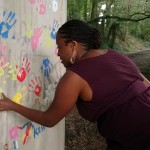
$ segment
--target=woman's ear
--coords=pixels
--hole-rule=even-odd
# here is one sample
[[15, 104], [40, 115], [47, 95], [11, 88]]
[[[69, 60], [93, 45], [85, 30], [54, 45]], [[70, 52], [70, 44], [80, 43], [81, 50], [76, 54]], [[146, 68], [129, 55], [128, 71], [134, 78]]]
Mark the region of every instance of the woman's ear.
[[75, 47], [76, 46], [78, 45], [78, 42], [76, 41], [72, 41]]
[[73, 50], [76, 49], [77, 45], [78, 47], [78, 42], [74, 41], [72, 41]]

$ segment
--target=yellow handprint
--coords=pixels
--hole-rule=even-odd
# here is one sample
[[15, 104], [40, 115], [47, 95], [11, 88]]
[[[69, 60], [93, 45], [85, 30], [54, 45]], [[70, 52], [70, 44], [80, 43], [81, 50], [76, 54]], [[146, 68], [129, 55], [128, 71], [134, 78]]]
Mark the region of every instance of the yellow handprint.
[[17, 80], [16, 73], [17, 75], [17, 71], [18, 69], [16, 67], [16, 61], [14, 60], [13, 59], [12, 63], [10, 63], [8, 67], [9, 69], [7, 76], [8, 77], [9, 77], [13, 80]]
[[[20, 87], [17, 89], [17, 93], [13, 97], [12, 99], [15, 102], [19, 104], [21, 104], [21, 100], [24, 101], [24, 98], [27, 95], [27, 90], [26, 90], [26, 87], [24, 86], [23, 87]], [[23, 92], [21, 93], [21, 92]], [[22, 94], [23, 93], [23, 94]]]
[[49, 35], [49, 31], [48, 28], [45, 28], [43, 31], [43, 37], [45, 38], [44, 42], [45, 41], [46, 48], [50, 48], [52, 45], [52, 40]]
[[0, 67], [0, 76], [1, 78], [4, 74], [4, 71], [2, 67]]
[[8, 66], [9, 64], [10, 63], [5, 63], [7, 64], [3, 65], [3, 67], [0, 67], [0, 76], [1, 78], [4, 74], [4, 68]]

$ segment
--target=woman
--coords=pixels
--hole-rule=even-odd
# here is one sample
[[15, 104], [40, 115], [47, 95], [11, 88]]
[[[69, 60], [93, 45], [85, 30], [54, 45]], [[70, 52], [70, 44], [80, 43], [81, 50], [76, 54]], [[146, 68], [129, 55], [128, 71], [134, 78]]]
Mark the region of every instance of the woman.
[[79, 20], [72, 20], [67, 22], [59, 28], [56, 41], [58, 46], [58, 55], [67, 70], [59, 82], [57, 86], [53, 102], [45, 112], [35, 110], [16, 104], [4, 95], [0, 102], [0, 110], [12, 110], [37, 123], [50, 127], [55, 125], [71, 111], [75, 104], [76, 104], [80, 114], [86, 119], [92, 122], [96, 122], [100, 133], [102, 135], [107, 139], [108, 149], [115, 150], [150, 150], [150, 83], [140, 72], [136, 66], [127, 56], [110, 49], [99, 49], [101, 46], [101, 37], [99, 31], [96, 29], [91, 27], [84, 22]]

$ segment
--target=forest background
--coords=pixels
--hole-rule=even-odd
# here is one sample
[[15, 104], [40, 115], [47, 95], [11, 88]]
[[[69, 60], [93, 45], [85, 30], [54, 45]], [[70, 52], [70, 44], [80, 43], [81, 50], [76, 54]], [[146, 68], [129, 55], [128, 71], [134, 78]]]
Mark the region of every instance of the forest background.
[[[67, 0], [67, 20], [74, 19], [80, 19], [89, 23], [97, 28], [101, 31], [104, 42], [103, 43], [103, 48], [112, 48], [123, 53], [127, 54], [137, 65], [143, 74], [150, 80], [150, 0]], [[96, 125], [89, 122], [80, 117], [75, 107], [74, 109], [66, 118], [66, 131], [65, 150], [105, 150], [106, 146], [105, 139], [97, 133]]]

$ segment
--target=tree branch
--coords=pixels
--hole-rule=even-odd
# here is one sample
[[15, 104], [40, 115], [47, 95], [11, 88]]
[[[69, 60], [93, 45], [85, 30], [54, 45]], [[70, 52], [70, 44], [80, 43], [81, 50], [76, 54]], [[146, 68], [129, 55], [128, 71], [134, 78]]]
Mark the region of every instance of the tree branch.
[[[97, 17], [93, 19], [88, 21], [88, 23], [97, 22], [101, 20], [99, 19], [117, 19], [117, 21], [131, 21], [136, 22], [144, 20], [150, 18], [150, 13], [135, 13], [126, 18], [125, 17], [113, 16], [108, 15], [104, 16]], [[137, 19], [132, 18], [137, 15], [142, 15], [144, 16]]]

